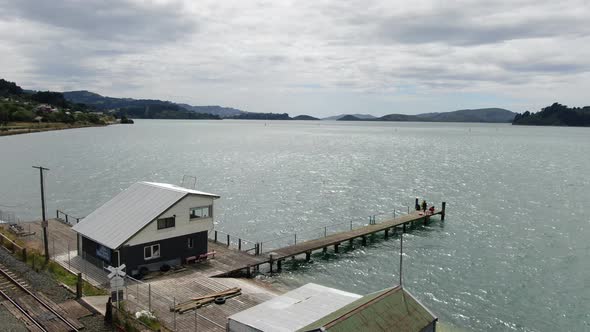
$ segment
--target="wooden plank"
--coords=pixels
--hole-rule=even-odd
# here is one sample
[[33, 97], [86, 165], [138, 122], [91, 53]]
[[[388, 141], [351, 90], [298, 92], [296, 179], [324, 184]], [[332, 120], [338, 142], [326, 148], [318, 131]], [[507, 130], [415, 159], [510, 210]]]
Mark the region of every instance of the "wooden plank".
[[43, 301], [47, 304], [60, 315], [68, 320], [68, 322], [78, 329], [78, 330], [84, 328], [84, 325], [80, 323], [77, 319], [72, 318], [70, 314], [63, 309], [42, 293], [37, 293], [36, 295]]
[[90, 311], [75, 300], [67, 300], [63, 302], [58, 304], [58, 306], [68, 313], [68, 316], [78, 319], [84, 317], [93, 315], [91, 311]]

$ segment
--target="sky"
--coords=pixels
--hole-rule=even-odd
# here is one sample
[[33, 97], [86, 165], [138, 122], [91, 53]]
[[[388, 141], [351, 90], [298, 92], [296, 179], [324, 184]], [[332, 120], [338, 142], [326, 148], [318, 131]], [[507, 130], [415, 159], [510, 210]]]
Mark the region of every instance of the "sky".
[[15, 82], [26, 89], [62, 91], [89, 90], [105, 96], [160, 99], [197, 105], [220, 105], [252, 112], [286, 112], [292, 115], [328, 116], [345, 113], [382, 115], [394, 113], [413, 114], [488, 107], [502, 107], [518, 112], [535, 111], [554, 102], [575, 106], [590, 105], [587, 93], [590, 89], [590, 6], [589, 0], [442, 1], [423, 0], [403, 1], [348, 1], [336, 0], [294, 1], [150, 0], [0, 0], [0, 77]]

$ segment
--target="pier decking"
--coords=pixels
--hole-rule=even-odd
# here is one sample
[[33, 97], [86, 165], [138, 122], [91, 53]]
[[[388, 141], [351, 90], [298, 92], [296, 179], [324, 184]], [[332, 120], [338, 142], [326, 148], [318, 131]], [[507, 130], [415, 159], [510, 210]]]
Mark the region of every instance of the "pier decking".
[[288, 258], [306, 254], [306, 260], [309, 260], [312, 252], [320, 249], [325, 252], [327, 248], [333, 246], [334, 252], [338, 253], [340, 244], [347, 242], [352, 243], [356, 239], [361, 238], [364, 246], [367, 237], [379, 232], [384, 232], [386, 238], [389, 236], [389, 232], [401, 226], [404, 233], [407, 225], [413, 226], [415, 224], [428, 222], [432, 216], [440, 215], [442, 220], [444, 220], [445, 210], [445, 205], [443, 202], [443, 209], [434, 211], [433, 213], [425, 213], [418, 211], [413, 211], [408, 214], [379, 223], [369, 225], [343, 232], [332, 234], [321, 238], [315, 239], [276, 249], [267, 254], [266, 260], [258, 264], [244, 266], [240, 268], [226, 272], [216, 276], [230, 276], [237, 273], [242, 273], [245, 271], [246, 275], [251, 275], [250, 268], [259, 269], [260, 265], [265, 264], [269, 264], [271, 273], [273, 270], [273, 265], [275, 261], [277, 265], [277, 270], [281, 270], [282, 261]]

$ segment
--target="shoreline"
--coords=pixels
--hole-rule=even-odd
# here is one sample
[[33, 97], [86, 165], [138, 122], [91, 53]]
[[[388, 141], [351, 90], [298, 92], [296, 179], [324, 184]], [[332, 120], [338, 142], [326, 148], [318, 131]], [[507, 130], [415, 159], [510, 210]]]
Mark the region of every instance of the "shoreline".
[[[0, 137], [5, 136], [9, 136], [25, 134], [36, 133], [41, 132], [62, 130], [82, 128], [95, 127], [105, 127], [116, 123], [110, 123], [102, 125], [92, 124], [69, 125], [65, 125], [62, 127], [44, 127], [46, 128], [41, 127], [37, 128], [33, 127], [18, 129], [0, 130]], [[54, 124], [56, 123], [51, 123]]]

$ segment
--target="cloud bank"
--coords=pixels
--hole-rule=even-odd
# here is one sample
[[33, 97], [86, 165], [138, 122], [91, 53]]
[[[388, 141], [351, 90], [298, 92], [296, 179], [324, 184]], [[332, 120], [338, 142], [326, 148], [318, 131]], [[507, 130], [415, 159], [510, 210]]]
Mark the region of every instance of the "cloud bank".
[[462, 1], [449, 3], [434, 1], [325, 1], [305, 2], [286, 1], [226, 2], [213, 1], [65, 0], [60, 1], [0, 0], [0, 65], [3, 77], [16, 81], [26, 88], [62, 90], [85, 89], [111, 96], [166, 99], [200, 105], [217, 104], [241, 108], [249, 111], [303, 113], [321, 116], [349, 112], [381, 114], [394, 113], [413, 113], [496, 106], [518, 111], [533, 110], [557, 100], [575, 106], [590, 104], [584, 93], [590, 86], [590, 25], [584, 23], [590, 15], [590, 7], [583, 1], [540, 2], [536, 1]]

